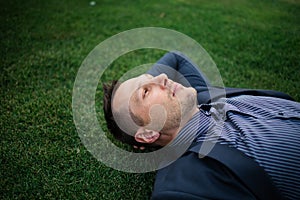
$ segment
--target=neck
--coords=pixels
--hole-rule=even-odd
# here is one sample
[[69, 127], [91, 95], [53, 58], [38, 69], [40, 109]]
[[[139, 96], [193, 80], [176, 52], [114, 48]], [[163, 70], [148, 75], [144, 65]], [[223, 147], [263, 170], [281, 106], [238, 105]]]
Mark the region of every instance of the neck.
[[156, 142], [155, 142], [157, 145], [164, 146], [166, 145], [176, 138], [178, 134], [181, 130], [190, 120], [199, 110], [197, 107], [195, 109], [182, 119], [180, 126], [173, 129], [162, 131], [159, 140]]

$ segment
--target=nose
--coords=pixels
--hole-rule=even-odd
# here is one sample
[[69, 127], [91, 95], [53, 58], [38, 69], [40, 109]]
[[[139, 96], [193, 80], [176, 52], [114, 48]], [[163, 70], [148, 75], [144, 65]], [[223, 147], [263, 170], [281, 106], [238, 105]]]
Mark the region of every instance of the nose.
[[167, 85], [168, 81], [168, 76], [165, 74], [163, 73], [159, 75], [154, 78], [155, 80], [154, 81], [158, 84], [162, 86], [164, 89]]

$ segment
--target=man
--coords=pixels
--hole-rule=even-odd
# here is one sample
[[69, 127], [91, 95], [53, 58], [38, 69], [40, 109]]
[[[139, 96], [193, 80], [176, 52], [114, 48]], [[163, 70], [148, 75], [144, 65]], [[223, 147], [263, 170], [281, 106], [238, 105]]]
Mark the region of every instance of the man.
[[[216, 157], [213, 156], [201, 159], [194, 155], [193, 150], [189, 151], [169, 166], [159, 171], [157, 177], [153, 194], [153, 199], [260, 199], [277, 198], [281, 195], [288, 199], [297, 199], [300, 195], [300, 169], [300, 161], [299, 157], [300, 149], [300, 104], [294, 101], [287, 95], [279, 92], [263, 90], [252, 90], [228, 88], [224, 89], [212, 86], [207, 79], [186, 56], [178, 52], [170, 52], [159, 60], [156, 65], [145, 74], [127, 81], [115, 87], [115, 91], [112, 98], [113, 88], [105, 87], [104, 109], [108, 127], [117, 139], [132, 145], [141, 147], [154, 146], [164, 146], [172, 143], [177, 144], [189, 140], [192, 132], [194, 145], [209, 141], [216, 145], [216, 149], [221, 148]], [[267, 173], [266, 178], [248, 177], [243, 175], [252, 174], [251, 170], [242, 172], [236, 171], [230, 166], [239, 162], [244, 163], [249, 157], [251, 161], [245, 167], [258, 164], [258, 170], [263, 169], [262, 176]], [[263, 194], [263, 189], [255, 186], [267, 181], [265, 186], [275, 184], [276, 190], [265, 189], [266, 193], [270, 191], [275, 195]], [[217, 157], [226, 157], [228, 147], [235, 152], [229, 157], [237, 157], [242, 160], [228, 161]]]

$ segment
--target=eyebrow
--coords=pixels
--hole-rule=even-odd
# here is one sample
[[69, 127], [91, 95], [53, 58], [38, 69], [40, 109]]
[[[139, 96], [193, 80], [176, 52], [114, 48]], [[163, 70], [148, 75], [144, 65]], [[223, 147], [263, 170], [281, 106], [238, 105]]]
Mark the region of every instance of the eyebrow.
[[132, 102], [131, 102], [132, 104], [129, 104], [129, 112], [130, 116], [135, 123], [139, 126], [144, 126], [145, 124], [142, 118], [139, 116], [133, 113], [132, 108], [131, 110], [131, 105], [134, 104], [137, 104], [134, 106], [139, 106], [140, 98], [139, 100], [138, 94], [140, 87], [133, 93], [133, 94], [131, 98]]
[[[138, 87], [137, 88], [134, 92], [134, 94], [135, 98], [133, 98], [137, 101], [135, 102], [140, 102], [139, 89], [144, 85], [146, 85], [142, 83], [142, 82], [141, 80], [138, 84]], [[150, 79], [151, 78], [153, 78], [153, 76], [149, 74], [144, 74], [140, 76], [140, 77], [144, 75], [145, 76]]]
[[[144, 74], [139, 77], [143, 76], [145, 76], [149, 79], [154, 77], [153, 76], [149, 74]], [[138, 85], [138, 89], [142, 86], [142, 82], [140, 81]]]
[[138, 87], [134, 92], [132, 96], [133, 102], [135, 103], [139, 103], [140, 101], [139, 97], [138, 94], [139, 96], [139, 91], [140, 87]]
[[143, 74], [146, 76], [150, 78], [154, 77], [153, 76], [149, 74]]

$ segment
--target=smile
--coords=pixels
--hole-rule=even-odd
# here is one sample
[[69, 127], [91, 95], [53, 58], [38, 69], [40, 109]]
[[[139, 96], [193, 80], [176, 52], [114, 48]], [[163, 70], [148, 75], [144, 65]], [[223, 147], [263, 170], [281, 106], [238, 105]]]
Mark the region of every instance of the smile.
[[178, 84], [174, 83], [175, 87], [174, 85], [173, 96], [174, 98], [177, 88], [178, 88]]

